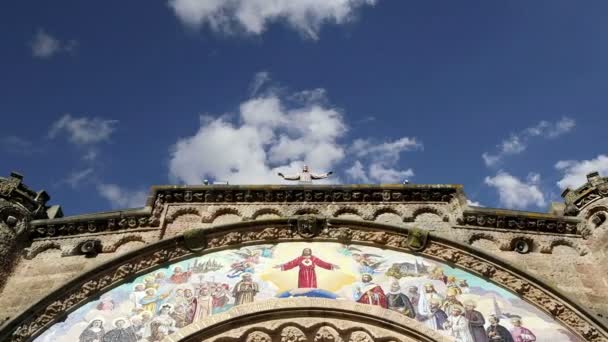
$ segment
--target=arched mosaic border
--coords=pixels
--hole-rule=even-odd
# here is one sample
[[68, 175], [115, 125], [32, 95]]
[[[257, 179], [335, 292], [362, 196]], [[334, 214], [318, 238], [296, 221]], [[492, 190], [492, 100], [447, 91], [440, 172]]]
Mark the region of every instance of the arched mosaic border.
[[303, 232], [300, 217], [242, 222], [188, 231], [183, 235], [165, 240], [126, 254], [100, 266], [80, 276], [35, 304], [5, 326], [0, 332], [0, 341], [27, 341], [33, 339], [54, 323], [59, 321], [88, 301], [134, 277], [150, 272], [168, 263], [179, 261], [195, 255], [245, 245], [291, 241], [327, 241], [347, 243], [356, 243], [397, 250], [402, 250], [447, 263], [451, 266], [463, 269], [483, 277], [489, 281], [514, 292], [526, 301], [543, 310], [583, 339], [595, 342], [608, 342], [608, 330], [581, 308], [554, 290], [522, 271], [509, 266], [482, 252], [456, 242], [430, 235], [424, 249], [414, 248], [407, 228], [357, 220], [315, 218], [317, 224]]

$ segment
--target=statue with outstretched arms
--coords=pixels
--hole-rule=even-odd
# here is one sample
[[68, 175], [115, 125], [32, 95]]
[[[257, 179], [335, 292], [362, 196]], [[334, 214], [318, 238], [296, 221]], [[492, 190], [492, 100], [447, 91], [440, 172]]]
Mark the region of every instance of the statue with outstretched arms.
[[328, 178], [334, 172], [330, 171], [326, 173], [317, 174], [310, 171], [307, 165], [304, 165], [301, 173], [294, 175], [285, 175], [279, 172], [278, 175], [286, 180], [291, 180], [298, 181], [301, 183], [312, 183], [312, 180]]

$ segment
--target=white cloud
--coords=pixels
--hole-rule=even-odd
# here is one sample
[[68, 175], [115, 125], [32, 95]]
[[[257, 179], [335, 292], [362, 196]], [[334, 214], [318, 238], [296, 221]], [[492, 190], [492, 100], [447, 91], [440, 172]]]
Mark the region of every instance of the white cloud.
[[39, 152], [39, 148], [32, 143], [31, 141], [21, 137], [12, 135], [9, 135], [4, 137], [0, 137], [0, 148], [5, 151], [9, 153], [19, 154], [23, 155], [27, 155], [31, 154], [35, 152]]
[[44, 59], [52, 57], [57, 54], [61, 52], [70, 52], [74, 50], [77, 44], [76, 41], [63, 42], [56, 38], [51, 35], [44, 30], [40, 28], [37, 32], [30, 44], [31, 49], [33, 57]]
[[558, 161], [554, 166], [564, 174], [561, 180], [556, 183], [561, 189], [570, 188], [576, 188], [587, 182], [586, 174], [596, 171], [604, 176], [608, 175], [608, 156], [602, 154], [591, 160], [583, 160], [579, 161], [573, 160], [568, 160]]
[[259, 90], [267, 83], [271, 80], [270, 75], [270, 73], [266, 71], [262, 71], [255, 74], [254, 79], [250, 86], [250, 95], [253, 96], [257, 95]]
[[307, 38], [317, 39], [322, 25], [326, 23], [342, 24], [353, 20], [357, 9], [366, 5], [373, 6], [377, 0], [234, 0], [169, 0], [168, 5], [183, 24], [196, 29], [206, 25], [216, 32], [227, 34], [233, 34], [240, 31], [253, 35], [259, 35], [265, 31], [270, 23], [277, 22], [284, 22]]
[[575, 126], [575, 122], [572, 118], [564, 117], [555, 122], [541, 121], [537, 124], [527, 128], [516, 134], [512, 134], [498, 145], [498, 153], [492, 154], [486, 152], [482, 154], [482, 158], [486, 166], [496, 166], [505, 156], [519, 154], [525, 151], [531, 139], [538, 137], [548, 139], [556, 138], [571, 131]]
[[[353, 180], [368, 183], [374, 182], [383, 183], [402, 183], [407, 179], [414, 176], [414, 172], [411, 168], [404, 170], [399, 170], [395, 168], [400, 159], [401, 153], [409, 151], [418, 150], [422, 149], [423, 145], [414, 138], [408, 137], [403, 137], [392, 141], [378, 142], [371, 139], [356, 139], [351, 145], [349, 149], [349, 154], [358, 158], [350, 168], [346, 172]], [[368, 170], [366, 171], [361, 160], [365, 160], [365, 164], [369, 165]]]
[[318, 100], [307, 98], [305, 102], [294, 105], [287, 105], [279, 95], [271, 93], [249, 99], [239, 106], [238, 120], [223, 116], [217, 118], [203, 117], [198, 132], [192, 136], [182, 138], [172, 147], [169, 165], [169, 174], [171, 179], [191, 184], [198, 183], [205, 179], [251, 184], [276, 183], [281, 181], [276, 172], [293, 173], [298, 172], [302, 164], [309, 164], [316, 172], [329, 170], [344, 158], [344, 148], [338, 141], [348, 131], [343, 116], [339, 110], [318, 102]]
[[101, 196], [110, 202], [111, 206], [115, 209], [132, 208], [143, 207], [145, 204], [147, 196], [147, 192], [143, 190], [130, 190], [124, 189], [115, 184], [108, 184], [102, 183], [97, 185], [97, 190]]
[[469, 199], [467, 199], [467, 205], [472, 206], [480, 207], [484, 207], [481, 203], [477, 201], [473, 201]]
[[533, 205], [537, 207], [542, 207], [546, 205], [545, 198], [539, 187], [540, 175], [535, 173], [530, 173], [525, 182], [503, 171], [499, 171], [494, 177], [486, 177], [485, 182], [488, 186], [493, 187], [498, 191], [500, 203], [509, 208], [520, 209], [527, 208]]
[[377, 181], [381, 183], [403, 183], [406, 179], [414, 176], [414, 172], [411, 168], [406, 170], [397, 170], [393, 168], [387, 167], [380, 163], [371, 163], [369, 170], [369, 174], [370, 178]]
[[109, 140], [110, 136], [114, 132], [118, 121], [114, 120], [108, 120], [95, 117], [94, 118], [82, 117], [73, 117], [69, 114], [66, 114], [52, 124], [48, 134], [49, 138], [54, 138], [63, 133], [67, 135], [67, 139], [75, 145], [90, 145]]
[[86, 168], [86, 169], [75, 171], [69, 174], [63, 181], [63, 182], [68, 184], [69, 186], [73, 188], [77, 188], [81, 183], [91, 177], [94, 172], [94, 168]]
[[[214, 181], [227, 181], [232, 184], [267, 184], [283, 182], [275, 173], [280, 172], [287, 174], [298, 173], [303, 164], [310, 165], [314, 172], [328, 171], [346, 163], [355, 163], [352, 167], [344, 171], [344, 175], [354, 181], [371, 182], [401, 183], [406, 178], [414, 175], [411, 169], [399, 170], [396, 165], [402, 152], [421, 148], [422, 144], [409, 137], [379, 143], [368, 139], [359, 139], [353, 145], [343, 142], [348, 128], [341, 110], [331, 105], [323, 88], [287, 94], [283, 91], [272, 91], [250, 98], [239, 105], [237, 115], [215, 117], [203, 116], [197, 132], [193, 135], [179, 139], [170, 149], [169, 176], [171, 180], [191, 184], [201, 183], [205, 178]], [[336, 174], [329, 179], [316, 183], [340, 183], [340, 176]], [[256, 74], [254, 85], [261, 79], [268, 83], [267, 75]]]
[[353, 166], [348, 169], [344, 170], [348, 176], [354, 180], [356, 180], [360, 181], [364, 183], [371, 183], [371, 181], [366, 172], [362, 163], [358, 160], [356, 160], [353, 165]]

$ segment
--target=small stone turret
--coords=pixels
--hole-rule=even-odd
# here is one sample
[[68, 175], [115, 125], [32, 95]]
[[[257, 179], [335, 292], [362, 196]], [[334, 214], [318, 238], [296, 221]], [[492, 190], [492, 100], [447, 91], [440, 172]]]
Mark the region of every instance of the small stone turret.
[[29, 233], [28, 228], [29, 222], [33, 219], [41, 219], [61, 217], [62, 213], [60, 206], [54, 206], [50, 207], [46, 205], [50, 197], [44, 190], [34, 192], [22, 183], [23, 176], [17, 173], [12, 172], [9, 178], [0, 177], [0, 291], [3, 287], [6, 279], [12, 270], [17, 258], [18, 253], [15, 253], [28, 242]]
[[608, 197], [608, 177], [600, 177], [599, 172], [592, 172], [587, 175], [587, 183], [574, 190], [569, 188], [565, 189], [561, 195], [565, 202], [565, 207], [564, 214], [568, 216], [576, 216], [594, 202]]

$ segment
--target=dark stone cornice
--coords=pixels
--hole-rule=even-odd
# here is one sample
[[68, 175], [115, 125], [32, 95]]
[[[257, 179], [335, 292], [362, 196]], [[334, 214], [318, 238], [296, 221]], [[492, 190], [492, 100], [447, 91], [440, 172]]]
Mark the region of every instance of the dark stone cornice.
[[50, 219], [31, 221], [31, 238], [53, 237], [144, 227], [159, 227], [163, 203], [321, 203], [394, 203], [417, 202], [441, 202], [446, 203], [457, 197], [463, 198], [462, 185], [442, 184], [423, 185], [419, 184], [386, 184], [382, 185], [209, 185], [187, 186], [153, 186], [145, 208], [80, 215], [56, 219]]
[[583, 235], [583, 230], [578, 228], [581, 220], [577, 218], [543, 213], [487, 208], [469, 208], [463, 212], [463, 216], [458, 223], [463, 226], [503, 229], [508, 231], [517, 232], [536, 232]]

